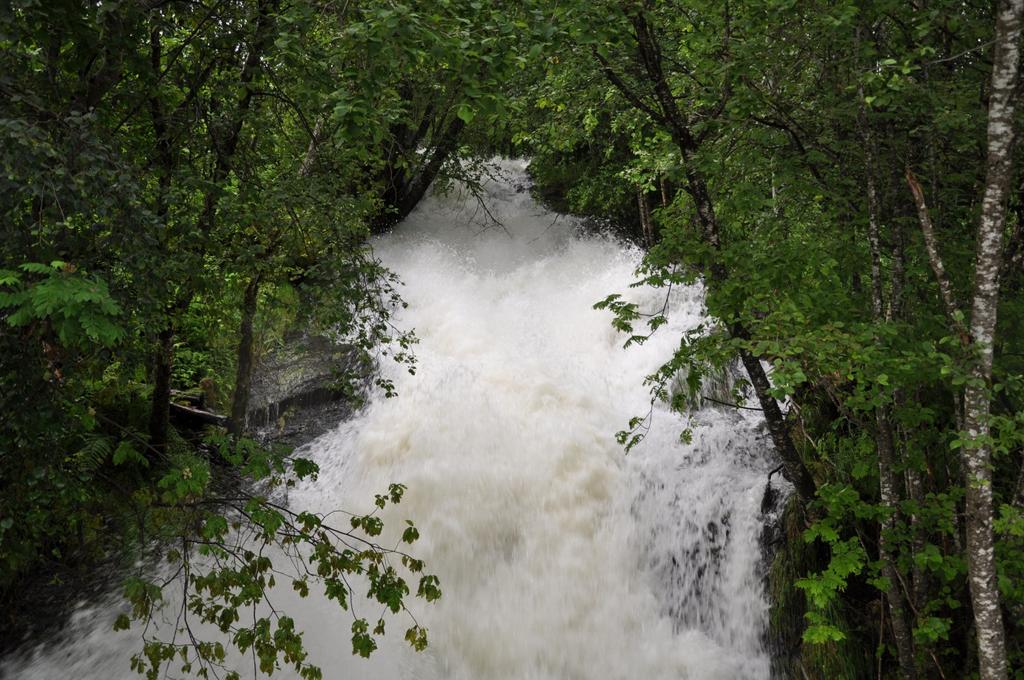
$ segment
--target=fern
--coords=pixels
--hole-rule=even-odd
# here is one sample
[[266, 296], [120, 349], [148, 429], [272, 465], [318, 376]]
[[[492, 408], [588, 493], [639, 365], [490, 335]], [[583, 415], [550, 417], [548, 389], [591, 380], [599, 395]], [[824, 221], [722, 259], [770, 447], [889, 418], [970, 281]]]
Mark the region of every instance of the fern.
[[0, 308], [11, 309], [6, 318], [8, 325], [16, 327], [27, 325], [36, 320], [48, 320], [63, 345], [71, 347], [87, 347], [98, 344], [107, 347], [113, 346], [124, 336], [125, 330], [114, 321], [123, 311], [112, 297], [105, 281], [95, 276], [88, 276], [69, 263], [55, 261], [49, 265], [37, 263], [24, 263], [18, 268], [27, 273], [46, 277], [32, 282], [25, 282], [17, 272], [0, 269]]
[[109, 460], [113, 451], [114, 439], [102, 434], [85, 434], [83, 447], [72, 456], [75, 463], [81, 471], [90, 474], [95, 472]]

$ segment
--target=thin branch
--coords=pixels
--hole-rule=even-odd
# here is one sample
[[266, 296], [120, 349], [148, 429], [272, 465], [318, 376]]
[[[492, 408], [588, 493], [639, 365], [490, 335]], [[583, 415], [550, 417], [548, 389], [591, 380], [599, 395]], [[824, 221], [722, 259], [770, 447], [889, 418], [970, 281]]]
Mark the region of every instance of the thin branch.
[[720, 400], [704, 395], [700, 395], [701, 399], [717, 404], [734, 408], [739, 409], [761, 412], [763, 412], [763, 409], [754, 407], [750, 407], [728, 402]]
[[666, 119], [652, 107], [641, 99], [639, 95], [632, 91], [622, 78], [614, 71], [608, 61], [598, 52], [596, 48], [592, 48], [592, 52], [594, 56], [600, 64], [605, 75], [609, 81], [629, 102], [652, 118], [655, 121], [663, 124], [667, 124]]
[[991, 46], [995, 43], [995, 40], [991, 40], [973, 47], [951, 56], [930, 61], [923, 64], [926, 66], [955, 60], [974, 52], [985, 49]]
[[942, 260], [930, 215], [921, 186], [908, 165], [905, 173], [906, 179], [914, 198], [930, 264], [938, 283], [945, 311], [964, 345], [970, 344], [970, 336], [962, 322], [963, 316], [959, 309], [955, 298], [955, 294]]

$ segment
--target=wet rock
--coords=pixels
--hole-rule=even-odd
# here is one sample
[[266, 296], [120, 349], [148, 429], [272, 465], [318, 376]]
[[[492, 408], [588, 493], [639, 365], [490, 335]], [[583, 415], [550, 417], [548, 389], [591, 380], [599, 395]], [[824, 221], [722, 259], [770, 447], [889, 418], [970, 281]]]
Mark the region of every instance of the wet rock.
[[292, 336], [287, 344], [260, 362], [253, 379], [252, 405], [247, 415], [246, 428], [260, 441], [282, 443], [297, 446], [313, 439], [349, 417], [353, 410], [351, 395], [369, 381], [370, 370], [360, 359], [358, 351], [352, 346], [335, 342], [327, 338], [303, 333]]

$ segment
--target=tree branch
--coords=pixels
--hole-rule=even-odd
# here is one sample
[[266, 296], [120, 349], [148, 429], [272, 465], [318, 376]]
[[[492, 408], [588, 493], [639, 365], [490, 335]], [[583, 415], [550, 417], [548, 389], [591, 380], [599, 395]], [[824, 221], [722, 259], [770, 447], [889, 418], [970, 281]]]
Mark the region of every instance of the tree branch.
[[969, 343], [970, 337], [962, 321], [963, 317], [955, 298], [955, 293], [949, 279], [939, 250], [934, 228], [922, 188], [908, 164], [905, 172], [905, 176], [914, 199], [930, 265], [938, 283], [945, 311], [964, 345]]

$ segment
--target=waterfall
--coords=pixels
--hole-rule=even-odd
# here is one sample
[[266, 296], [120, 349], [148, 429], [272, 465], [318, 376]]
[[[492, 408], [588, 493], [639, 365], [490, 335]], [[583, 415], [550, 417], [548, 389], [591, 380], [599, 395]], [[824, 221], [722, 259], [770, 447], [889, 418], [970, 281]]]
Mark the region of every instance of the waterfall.
[[[376, 254], [406, 282], [401, 292], [409, 305], [396, 320], [419, 335], [417, 374], [384, 360], [380, 368], [397, 387], [398, 398], [373, 397], [360, 414], [303, 448], [321, 467], [320, 479], [291, 490], [288, 501], [298, 508], [364, 510], [391, 481], [408, 485], [404, 500], [384, 513], [385, 523], [414, 519], [423, 537], [410, 550], [441, 578], [442, 600], [412, 605], [414, 614], [429, 631], [430, 647], [420, 654], [406, 648], [398, 625], [391, 627], [380, 650], [368, 661], [350, 657], [348, 615], [326, 602], [285, 593], [274, 604], [293, 615], [325, 677], [442, 680], [644, 680], [768, 678], [769, 660], [762, 641], [767, 618], [761, 558], [762, 498], [773, 461], [757, 413], [715, 406], [692, 414], [693, 440], [681, 442], [682, 418], [656, 404], [647, 438], [627, 455], [613, 437], [633, 417], [651, 409], [643, 379], [671, 354], [682, 333], [705, 320], [700, 286], [677, 288], [668, 300], [669, 320], [645, 345], [624, 350], [607, 312], [592, 310], [593, 303], [616, 291], [651, 311], [665, 305], [665, 290], [629, 288], [641, 254], [613, 238], [584, 234], [577, 220], [549, 213], [530, 199], [525, 161], [499, 161], [504, 178], [485, 182], [484, 210], [468, 192], [428, 198], [400, 227], [375, 243]], [[59, 638], [35, 645], [0, 663], [0, 676], [15, 678], [133, 678], [127, 660], [138, 639], [108, 630], [119, 605], [112, 600], [83, 605]]]

